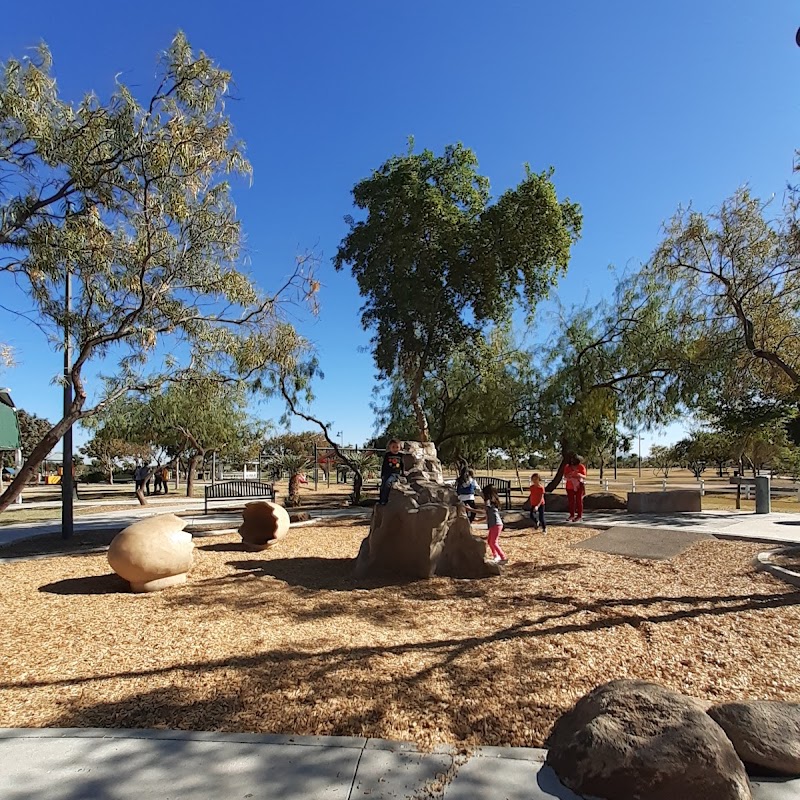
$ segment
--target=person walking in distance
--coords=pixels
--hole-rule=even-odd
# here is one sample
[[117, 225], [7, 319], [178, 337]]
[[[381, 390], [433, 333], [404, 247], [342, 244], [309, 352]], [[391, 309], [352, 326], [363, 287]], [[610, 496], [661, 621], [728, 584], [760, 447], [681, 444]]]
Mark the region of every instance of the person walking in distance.
[[385, 505], [388, 503], [389, 495], [392, 485], [404, 474], [403, 459], [402, 454], [400, 454], [400, 442], [396, 439], [391, 439], [388, 445], [387, 451], [384, 455], [381, 470], [381, 482], [379, 498], [379, 505]]
[[572, 454], [564, 470], [564, 480], [567, 493], [569, 513], [568, 522], [581, 521], [583, 514], [583, 500], [585, 492], [586, 468], [579, 456]]
[[546, 525], [544, 513], [545, 507], [545, 488], [541, 482], [540, 473], [534, 473], [531, 477], [531, 483], [529, 491], [529, 503], [530, 507], [529, 514], [530, 518], [534, 523], [534, 528], [538, 530], [541, 526], [542, 533], [546, 533]]

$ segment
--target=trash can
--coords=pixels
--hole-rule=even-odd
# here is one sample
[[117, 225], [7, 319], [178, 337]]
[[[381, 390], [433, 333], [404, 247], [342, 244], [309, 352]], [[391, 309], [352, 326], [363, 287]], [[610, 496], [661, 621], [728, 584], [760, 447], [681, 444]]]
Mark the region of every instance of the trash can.
[[766, 475], [760, 475], [755, 478], [755, 514], [768, 514], [771, 510], [770, 487], [770, 476]]

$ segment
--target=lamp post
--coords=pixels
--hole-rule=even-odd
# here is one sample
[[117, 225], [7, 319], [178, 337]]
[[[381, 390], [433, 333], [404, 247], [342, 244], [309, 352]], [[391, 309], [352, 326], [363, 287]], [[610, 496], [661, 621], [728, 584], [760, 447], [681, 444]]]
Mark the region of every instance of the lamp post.
[[642, 468], [641, 447], [641, 443], [642, 439], [641, 435], [637, 435], [638, 441], [638, 475], [641, 479], [642, 473]]
[[[61, 492], [62, 496], [62, 539], [69, 539], [73, 534], [74, 525], [73, 514], [73, 447], [72, 428], [71, 425], [63, 435]], [[69, 415], [73, 399], [73, 390], [71, 376], [71, 366], [72, 352], [70, 326], [70, 316], [72, 304], [71, 291], [72, 287], [71, 272], [67, 268], [65, 284], [65, 306], [63, 410], [64, 416]]]

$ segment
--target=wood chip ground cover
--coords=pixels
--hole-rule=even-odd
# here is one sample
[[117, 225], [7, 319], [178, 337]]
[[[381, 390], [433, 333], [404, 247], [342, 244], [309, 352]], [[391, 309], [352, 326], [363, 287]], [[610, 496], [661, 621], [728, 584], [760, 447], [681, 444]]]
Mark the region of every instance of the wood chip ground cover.
[[746, 698], [800, 700], [800, 592], [750, 567], [759, 545], [716, 541], [699, 543], [669, 562], [638, 561], [569, 547], [594, 531], [552, 527], [546, 538], [527, 529], [507, 531], [503, 544], [512, 560], [502, 577], [478, 581], [442, 579], [394, 584], [358, 583], [350, 577], [353, 557], [368, 527], [361, 519], [294, 528], [287, 539], [263, 554], [242, 552], [236, 534], [200, 539], [188, 585], [153, 595], [132, 595], [109, 570], [104, 554], [74, 555], [1, 564], [0, 727], [77, 726], [156, 728], [368, 736], [413, 741], [425, 747], [438, 743], [541, 746], [555, 718], [598, 683], [622, 676], [652, 680], [713, 702]]

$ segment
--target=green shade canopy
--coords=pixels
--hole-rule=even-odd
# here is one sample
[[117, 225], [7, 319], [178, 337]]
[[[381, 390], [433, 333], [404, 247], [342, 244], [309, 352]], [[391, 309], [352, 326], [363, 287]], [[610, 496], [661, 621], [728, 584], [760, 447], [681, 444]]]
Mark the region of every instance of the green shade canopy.
[[7, 450], [16, 450], [21, 446], [20, 441], [20, 433], [16, 414], [16, 410], [8, 390], [0, 390], [0, 451]]

